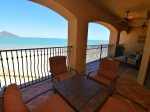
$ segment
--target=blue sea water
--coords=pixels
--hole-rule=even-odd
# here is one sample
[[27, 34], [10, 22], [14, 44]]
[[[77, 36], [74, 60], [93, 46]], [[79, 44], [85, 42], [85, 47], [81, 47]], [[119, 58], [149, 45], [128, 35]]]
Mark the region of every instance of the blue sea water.
[[[41, 38], [31, 37], [33, 38], [25, 37], [0, 37], [0, 50], [13, 49], [29, 48], [33, 48], [48, 47], [64, 46], [67, 46], [67, 39], [53, 38]], [[94, 40], [88, 40], [88, 45], [96, 45], [98, 43], [108, 43], [108, 41]]]

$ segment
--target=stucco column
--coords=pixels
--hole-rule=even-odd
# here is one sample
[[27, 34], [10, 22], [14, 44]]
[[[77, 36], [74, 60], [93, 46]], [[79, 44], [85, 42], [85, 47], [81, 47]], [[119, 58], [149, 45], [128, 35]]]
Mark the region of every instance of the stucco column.
[[116, 45], [119, 45], [120, 39], [120, 33], [122, 32], [119, 31], [117, 36]]
[[115, 50], [115, 57], [117, 57], [117, 46], [119, 45], [120, 39], [120, 30], [117, 35], [116, 43]]
[[114, 45], [110, 48], [109, 48], [108, 52], [108, 56], [111, 57], [115, 57], [116, 44], [118, 36], [119, 35], [120, 37], [120, 33], [116, 32], [118, 31], [116, 30], [111, 29], [110, 32], [111, 30], [110, 35], [110, 36], [109, 40], [110, 38], [109, 43], [110, 44]]
[[84, 21], [86, 20], [75, 19], [71, 19], [73, 20], [69, 20], [68, 29], [69, 30], [68, 33], [69, 31], [68, 36], [68, 45], [71, 46], [72, 46], [71, 61], [71, 67], [72, 67], [80, 72], [84, 72], [85, 68], [86, 59], [86, 55], [87, 41], [88, 26], [88, 22]]
[[141, 63], [141, 65], [138, 76], [138, 82], [142, 85], [144, 85], [144, 82], [146, 78], [147, 70], [149, 62], [150, 54], [150, 17], [149, 19], [149, 23], [147, 33], [145, 44], [144, 48], [143, 57]]

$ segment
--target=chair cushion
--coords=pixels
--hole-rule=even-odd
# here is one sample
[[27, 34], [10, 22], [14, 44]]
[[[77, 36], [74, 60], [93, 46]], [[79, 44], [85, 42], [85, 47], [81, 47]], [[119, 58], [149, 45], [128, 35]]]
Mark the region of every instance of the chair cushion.
[[117, 77], [119, 70], [119, 62], [117, 61], [106, 59], [102, 59], [100, 62], [99, 70], [98, 71], [97, 75], [102, 75], [107, 78], [113, 80]]
[[29, 112], [29, 111], [23, 101], [21, 95], [20, 91], [17, 85], [16, 84], [12, 84], [8, 86], [5, 91], [3, 97], [3, 106], [4, 112]]
[[57, 94], [56, 94], [52, 96], [43, 103], [33, 110], [32, 112], [72, 112], [72, 108]]
[[136, 65], [136, 59], [128, 58], [127, 57], [126, 63], [134, 65]]
[[56, 75], [67, 72], [67, 68], [66, 65], [60, 64], [52, 67], [54, 68], [50, 71], [54, 74], [55, 75]]
[[106, 85], [111, 85], [112, 80], [108, 79], [109, 78], [104, 77], [101, 75], [97, 75], [93, 77], [91, 77], [91, 78], [96, 81]]
[[57, 56], [49, 58], [50, 66], [50, 71], [55, 75], [61, 74], [62, 73], [67, 72], [66, 61], [66, 56]]
[[109, 97], [108, 99], [100, 109], [99, 112], [133, 112], [130, 106], [126, 104], [125, 104], [119, 100], [116, 99], [112, 97]]
[[64, 73], [58, 75], [58, 76], [60, 80], [61, 81], [66, 79], [75, 75], [74, 73], [70, 72], [66, 72]]

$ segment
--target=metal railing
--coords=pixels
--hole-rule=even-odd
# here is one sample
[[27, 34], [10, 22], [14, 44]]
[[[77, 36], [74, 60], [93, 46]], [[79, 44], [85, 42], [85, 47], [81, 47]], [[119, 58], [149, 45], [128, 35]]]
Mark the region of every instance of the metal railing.
[[[5, 50], [1, 50], [0, 53], [0, 79], [1, 87], [6, 86], [12, 83], [17, 83], [15, 84], [20, 85], [20, 88], [23, 88], [37, 83], [51, 78], [49, 63], [49, 58], [55, 56], [59, 56], [64, 55], [62, 56], [67, 56], [67, 62], [68, 66], [70, 66], [71, 50], [72, 47], [70, 46], [66, 46], [64, 47], [57, 47], [41, 48], [21, 49]], [[87, 49], [86, 59], [86, 63], [92, 62], [97, 60], [108, 56], [108, 50], [111, 46], [107, 44], [102, 44], [104, 45], [89, 45]]]
[[49, 58], [55, 56], [59, 56], [64, 55], [62, 56], [67, 56], [68, 65], [69, 67], [69, 61], [71, 54], [71, 46], [66, 46], [64, 47], [58, 47], [40, 48], [22, 49], [5, 50], [1, 50], [0, 53], [0, 79], [1, 87], [6, 86], [12, 83], [17, 83], [15, 84], [20, 85], [20, 88], [23, 88], [37, 83], [51, 78], [51, 75], [49, 71], [50, 70], [49, 65]]
[[113, 45], [107, 44], [102, 44], [100, 45], [89, 45], [87, 46], [86, 57], [86, 63], [89, 63], [94, 62], [102, 58], [108, 57], [108, 50], [110, 50]]

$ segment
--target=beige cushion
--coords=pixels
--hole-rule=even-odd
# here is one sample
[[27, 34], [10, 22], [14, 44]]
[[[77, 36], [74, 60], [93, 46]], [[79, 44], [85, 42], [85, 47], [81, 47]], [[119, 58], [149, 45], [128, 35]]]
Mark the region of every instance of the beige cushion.
[[54, 95], [48, 99], [46, 100], [48, 101], [46, 101], [33, 110], [32, 112], [72, 112], [72, 108], [57, 94]]
[[106, 85], [111, 85], [112, 80], [108, 79], [109, 78], [104, 77], [101, 75], [97, 75], [93, 77], [91, 77], [91, 78], [96, 81], [102, 83]]
[[58, 75], [59, 80], [61, 80], [61, 81], [71, 77], [75, 75], [74, 73], [70, 72], [66, 72]]
[[121, 64], [117, 61], [112, 60], [108, 59], [102, 59], [101, 58], [100, 63], [99, 69], [97, 75], [101, 75], [109, 79], [113, 80], [117, 77], [119, 70], [119, 64]]
[[13, 84], [9, 85], [6, 89], [4, 93], [3, 100], [3, 106], [4, 112], [29, 112], [29, 111], [23, 101], [21, 95], [20, 91], [17, 85], [16, 84]]
[[51, 71], [54, 75], [56, 75], [67, 72], [67, 69], [65, 65], [61, 64], [54, 66], [53, 67]]
[[49, 58], [50, 68], [51, 73], [54, 73], [52, 74], [57, 75], [62, 73], [67, 72], [66, 61], [66, 56], [57, 56]]
[[126, 104], [125, 104], [119, 100], [116, 99], [112, 97], [109, 97], [108, 99], [100, 109], [99, 112], [133, 112], [130, 106]]

